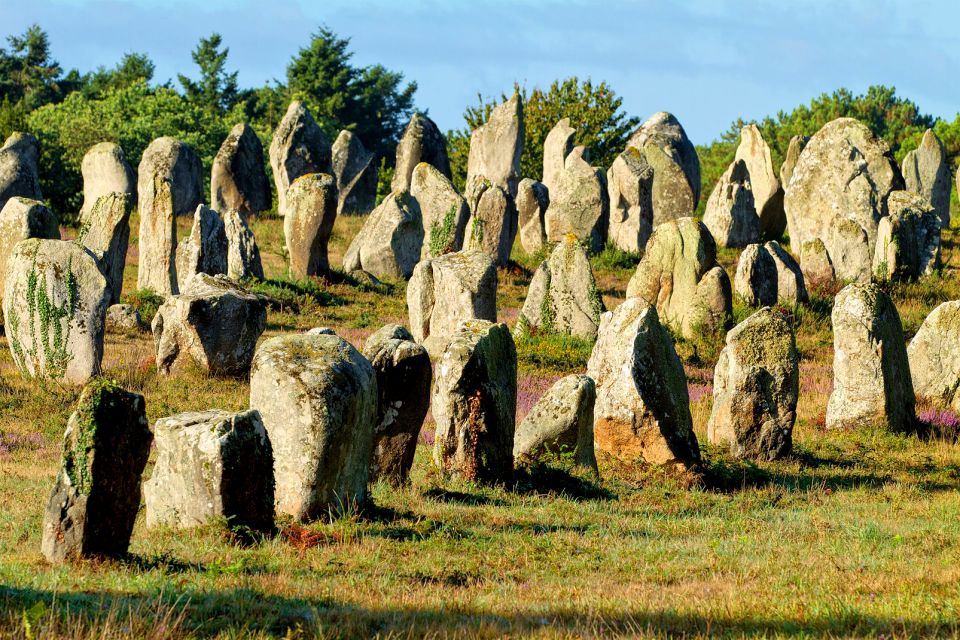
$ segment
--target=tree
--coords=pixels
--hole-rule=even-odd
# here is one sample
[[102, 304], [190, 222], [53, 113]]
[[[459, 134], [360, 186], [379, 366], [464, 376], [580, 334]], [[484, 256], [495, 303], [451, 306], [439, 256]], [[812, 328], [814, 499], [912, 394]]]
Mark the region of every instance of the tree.
[[124, 53], [120, 61], [114, 68], [110, 69], [101, 66], [96, 70], [84, 76], [80, 90], [88, 97], [93, 98], [100, 97], [109, 89], [120, 89], [128, 87], [138, 82], [148, 83], [152, 80], [155, 70], [155, 65], [146, 53]]
[[35, 23], [21, 35], [7, 37], [11, 52], [0, 49], [0, 97], [6, 98], [15, 103], [21, 102], [29, 110], [58, 100], [62, 94], [58, 81], [63, 73], [59, 63], [51, 58], [48, 35]]
[[195, 81], [179, 73], [178, 78], [189, 101], [200, 106], [211, 114], [222, 115], [231, 110], [238, 99], [238, 72], [228, 73], [226, 69], [226, 62], [230, 49], [222, 46], [221, 34], [214, 33], [208, 38], [201, 38], [197, 46], [192, 53], [192, 58], [200, 70], [200, 80]]

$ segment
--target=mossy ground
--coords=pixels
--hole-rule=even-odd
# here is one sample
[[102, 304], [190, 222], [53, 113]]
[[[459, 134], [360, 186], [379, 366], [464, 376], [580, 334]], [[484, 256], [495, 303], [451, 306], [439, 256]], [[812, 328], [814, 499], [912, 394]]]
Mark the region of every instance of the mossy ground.
[[[704, 449], [704, 475], [694, 478], [600, 460], [600, 485], [549, 467], [521, 473], [512, 487], [488, 488], [443, 481], [431, 470], [428, 421], [408, 488], [375, 485], [369, 509], [303, 527], [281, 522], [281, 534], [251, 545], [240, 544], [216, 524], [189, 532], [145, 528], [141, 512], [127, 561], [46, 566], [39, 552], [41, 517], [61, 457], [61, 436], [79, 391], [20, 378], [5, 343], [0, 346], [0, 632], [13, 637], [315, 637], [554, 637], [627, 635], [645, 637], [960, 637], [960, 451], [948, 419], [929, 440], [872, 431], [826, 432], [822, 420], [832, 384], [830, 314], [834, 289], [815, 289], [810, 304], [795, 312], [802, 374], [794, 455], [783, 462], [739, 463], [705, 444], [715, 355], [722, 344], [696, 349], [677, 344], [685, 363], [696, 432]], [[406, 323], [403, 282], [375, 288], [342, 278], [290, 282], [285, 276], [282, 224], [274, 218], [253, 223], [273, 298], [265, 337], [325, 325], [356, 345], [386, 322]], [[106, 371], [124, 387], [144, 394], [151, 424], [160, 417], [191, 410], [247, 408], [249, 388], [247, 380], [206, 378], [193, 369], [168, 378], [157, 374], [151, 336], [108, 335]], [[591, 343], [549, 336], [519, 340], [518, 414], [523, 415], [556, 378], [585, 369]], [[909, 338], [937, 303], [960, 298], [956, 232], [945, 235], [945, 276], [907, 285], [888, 285]], [[517, 252], [515, 265], [500, 271], [499, 317], [513, 326], [536, 261]], [[594, 259], [599, 290], [610, 309], [621, 303], [632, 268], [630, 257], [606, 252]], [[335, 266], [363, 218], [342, 218], [335, 227], [330, 262]], [[137, 224], [134, 219], [124, 299], [151, 302], [136, 292]], [[721, 252], [721, 262], [732, 274], [736, 258]], [[181, 237], [189, 233], [189, 218], [180, 219]]]

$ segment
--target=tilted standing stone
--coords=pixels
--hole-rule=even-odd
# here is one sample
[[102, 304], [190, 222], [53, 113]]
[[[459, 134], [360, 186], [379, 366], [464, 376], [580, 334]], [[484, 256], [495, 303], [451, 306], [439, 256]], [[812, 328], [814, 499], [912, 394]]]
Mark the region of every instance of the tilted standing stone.
[[84, 156], [81, 165], [81, 170], [83, 181], [84, 199], [80, 214], [81, 221], [85, 222], [94, 206], [101, 197], [116, 193], [131, 196], [131, 206], [136, 203], [137, 179], [120, 146], [112, 142], [101, 142], [91, 147]]
[[482, 320], [472, 320], [463, 323], [448, 344], [438, 362], [433, 392], [432, 412], [436, 423], [434, 462], [443, 473], [466, 480], [484, 483], [505, 483], [512, 479], [517, 386], [517, 359], [515, 346], [507, 326]]
[[752, 307], [761, 307], [772, 306], [776, 304], [778, 287], [777, 276], [777, 266], [769, 252], [761, 244], [750, 244], [742, 252], [738, 261], [734, 282], [734, 293], [746, 304]]
[[936, 307], [926, 318], [907, 349], [914, 391], [920, 396], [960, 411], [960, 300], [945, 302]]
[[423, 162], [430, 165], [449, 180], [451, 176], [449, 161], [446, 148], [446, 140], [432, 119], [416, 111], [411, 118], [397, 147], [396, 154], [395, 172], [391, 184], [391, 191], [413, 190], [412, 177], [415, 167]]
[[285, 240], [290, 262], [290, 272], [295, 279], [326, 274], [329, 270], [327, 247], [337, 214], [336, 187], [334, 178], [330, 175], [311, 173], [299, 177], [291, 184], [286, 196], [284, 228]]
[[729, 445], [732, 454], [738, 458], [773, 460], [787, 456], [792, 450], [792, 436], [799, 390], [799, 361], [793, 329], [783, 317], [768, 308], [763, 308], [746, 319], [729, 332], [715, 368], [712, 412], [707, 426], [708, 438], [711, 443]]
[[272, 200], [269, 183], [264, 167], [262, 143], [254, 131], [247, 123], [239, 123], [233, 127], [218, 151], [211, 168], [210, 198], [211, 208], [221, 213], [234, 210], [245, 218], [271, 209]]
[[699, 447], [692, 427], [688, 391], [684, 371], [669, 334], [660, 323], [656, 309], [640, 298], [628, 298], [617, 309], [602, 316], [598, 337], [587, 366], [587, 373], [596, 383], [596, 402], [594, 412], [594, 440], [596, 448], [621, 460], [631, 462], [641, 459], [652, 464], [673, 464], [688, 467], [700, 461]]
[[617, 156], [607, 173], [607, 186], [610, 212], [609, 217], [608, 242], [621, 250], [638, 253], [643, 251], [653, 229], [654, 216], [652, 194], [654, 172], [642, 153], [632, 146]]
[[758, 127], [753, 123], [741, 129], [741, 138], [735, 156], [734, 162], [742, 160], [746, 165], [752, 192], [756, 214], [759, 219], [761, 237], [768, 239], [780, 239], [787, 226], [786, 217], [783, 208], [783, 200], [784, 192], [774, 170], [770, 149], [764, 140]]
[[911, 280], [930, 274], [939, 267], [941, 220], [940, 216], [926, 198], [910, 191], [893, 191], [888, 198], [889, 215], [881, 219], [878, 230], [873, 262], [873, 277], [878, 280]]
[[43, 199], [40, 189], [38, 172], [39, 152], [39, 144], [36, 138], [28, 133], [14, 132], [6, 140], [0, 150], [0, 210], [10, 198], [17, 196], [39, 201]]
[[275, 130], [269, 149], [270, 162], [278, 196], [278, 211], [281, 216], [287, 215], [288, 190], [299, 177], [309, 174], [332, 174], [331, 144], [320, 128], [307, 108], [299, 101], [294, 100], [289, 106], [283, 118]]
[[519, 94], [515, 93], [511, 99], [493, 109], [486, 123], [473, 131], [471, 135], [467, 172], [467, 185], [474, 176], [483, 176], [506, 191], [512, 196], [516, 194], [516, 190], [520, 177], [520, 163], [524, 140], [523, 104]]
[[420, 258], [424, 234], [424, 227], [418, 203], [406, 192], [389, 194], [367, 218], [363, 226], [349, 246], [343, 258], [344, 270], [348, 272], [361, 269], [372, 274], [377, 278], [404, 279], [409, 278]]
[[429, 407], [432, 373], [429, 356], [424, 348], [413, 341], [413, 336], [401, 325], [387, 325], [367, 338], [362, 353], [370, 362], [376, 372], [378, 393], [378, 409], [376, 426], [374, 430], [372, 457], [370, 463], [370, 482], [382, 479], [396, 485], [406, 483], [414, 458], [418, 438]]
[[604, 173], [593, 168], [583, 157], [584, 147], [578, 147], [567, 156], [563, 171], [557, 177], [557, 184], [550, 192], [550, 202], [545, 217], [545, 227], [547, 239], [552, 242], [559, 242], [567, 233], [572, 233], [582, 242], [588, 245], [591, 252], [597, 253], [602, 250], [606, 241], [609, 216], [609, 199]]
[[541, 183], [525, 177], [519, 184], [516, 199], [516, 205], [519, 230], [518, 235], [524, 251], [529, 254], [534, 254], [542, 248], [546, 240], [545, 225], [545, 213], [549, 206], [549, 196], [548, 189]]
[[595, 338], [601, 314], [605, 309], [587, 255], [574, 236], [568, 235], [538, 267], [530, 283], [525, 301], [517, 321], [515, 333], [519, 336], [529, 333], [564, 334], [587, 338]]
[[654, 210], [654, 229], [662, 222], [692, 215], [699, 201], [701, 184], [700, 163], [694, 146], [687, 136], [681, 124], [671, 113], [658, 112], [645, 121], [628, 141], [628, 147], [633, 147], [642, 152], [648, 163], [654, 170], [652, 197]]
[[593, 421], [596, 390], [594, 381], [589, 376], [573, 374], [560, 379], [539, 399], [518, 427], [515, 435], [513, 452], [515, 464], [526, 464], [537, 461], [545, 455], [561, 457], [572, 455], [574, 466], [583, 468], [597, 474], [598, 470], [594, 449]]
[[464, 249], [484, 251], [499, 266], [504, 266], [508, 263], [518, 226], [518, 216], [513, 199], [509, 193], [497, 184], [492, 183], [482, 176], [474, 175], [467, 184], [466, 198], [471, 211], [470, 219], [467, 225]]
[[792, 177], [794, 169], [801, 153], [809, 141], [810, 137], [801, 135], [796, 135], [791, 138], [785, 158], [780, 170], [780, 181], [782, 189], [785, 191]]
[[248, 528], [254, 531], [269, 532], [274, 529], [274, 485], [272, 448], [259, 414], [256, 410], [233, 413], [217, 409], [185, 413], [159, 419], [154, 426], [157, 457], [151, 478], [144, 483], [143, 489], [146, 506], [146, 523], [148, 527], [165, 526], [188, 528], [224, 519], [229, 527]]
[[[41, 202], [16, 196], [9, 199], [0, 211], [0, 275], [4, 281], [8, 272], [7, 263], [17, 243], [30, 238], [49, 239], [59, 239], [60, 235], [57, 217]], [[4, 297], [5, 287], [4, 283], [0, 281], [0, 301]]]
[[134, 197], [126, 193], [111, 193], [98, 198], [87, 213], [86, 220], [80, 238], [83, 245], [98, 257], [108, 284], [110, 293], [109, 304], [118, 304], [121, 298], [123, 278], [130, 233], [129, 219], [134, 205]]
[[943, 144], [931, 129], [927, 129], [918, 148], [907, 153], [903, 160], [902, 171], [907, 190], [922, 196], [931, 204], [940, 219], [942, 228], [950, 228], [950, 200], [951, 182], [950, 167]]
[[470, 210], [466, 201], [443, 173], [432, 165], [422, 161], [412, 172], [410, 193], [419, 205], [424, 232], [421, 254], [421, 260], [461, 250], [470, 214]]
[[853, 283], [836, 295], [832, 316], [834, 343], [834, 387], [827, 406], [826, 425], [827, 429], [867, 426], [881, 426], [895, 432], [911, 432], [916, 429], [914, 389], [911, 380], [910, 367], [900, 317], [891, 299], [877, 285]]
[[88, 250], [73, 242], [57, 240], [29, 239], [18, 242], [7, 262], [3, 308], [6, 334], [14, 361], [20, 371], [29, 377], [59, 380], [72, 384], [85, 384], [91, 377], [100, 374], [104, 340], [105, 316], [110, 293], [95, 256]]
[[743, 160], [735, 160], [721, 177], [708, 199], [703, 218], [703, 222], [709, 230], [718, 246], [740, 248], [759, 241], [761, 234], [761, 222], [758, 216], [748, 170]]
[[227, 275], [234, 280], [240, 281], [251, 278], [264, 279], [264, 274], [259, 249], [254, 234], [238, 211], [226, 211], [224, 218], [224, 229], [227, 241]]
[[433, 356], [439, 355], [452, 335], [457, 332], [461, 323], [471, 319], [496, 320], [497, 271], [493, 263], [487, 255], [479, 251], [462, 251], [419, 262], [408, 284], [406, 295], [411, 332], [417, 342], [422, 343]]
[[346, 130], [342, 130], [332, 146], [332, 169], [337, 182], [338, 198], [338, 215], [363, 215], [373, 210], [377, 197], [378, 171], [374, 154], [368, 151], [357, 136]]
[[291, 514], [297, 522], [313, 520], [334, 512], [348, 511], [366, 500], [374, 428], [377, 420], [378, 394], [376, 375], [370, 363], [351, 345], [337, 335], [280, 335], [264, 341], [257, 350], [250, 376], [250, 407], [259, 411], [273, 448], [276, 504], [277, 512]]
[[157, 369], [165, 374], [191, 360], [205, 372], [216, 375], [242, 375], [249, 370], [256, 344], [266, 325], [266, 306], [264, 301], [224, 275], [213, 276], [199, 272], [186, 282], [181, 294], [169, 298], [158, 310], [153, 320], [152, 328], [157, 354]]
[[574, 148], [574, 140], [576, 129], [571, 126], [569, 118], [562, 118], [545, 137], [543, 149], [543, 162], [542, 181], [550, 193], [555, 189], [560, 175], [564, 170], [566, 158]]
[[147, 461], [153, 437], [148, 426], [143, 396], [123, 390], [115, 382], [99, 379], [84, 388], [64, 435], [64, 451], [61, 465], [44, 515], [41, 550], [48, 562], [61, 562], [72, 557], [120, 557], [126, 554], [140, 503], [142, 473]]
[[203, 273], [210, 275], [225, 274], [227, 270], [227, 259], [228, 247], [224, 224], [218, 213], [205, 205], [199, 205], [196, 210], [190, 236], [177, 247], [176, 269], [178, 284], [178, 290], [182, 290], [187, 282], [196, 274]]

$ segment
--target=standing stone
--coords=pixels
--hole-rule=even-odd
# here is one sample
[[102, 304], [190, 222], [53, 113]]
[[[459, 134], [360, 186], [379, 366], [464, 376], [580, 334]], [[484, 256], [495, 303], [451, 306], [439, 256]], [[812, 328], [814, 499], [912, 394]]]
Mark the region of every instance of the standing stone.
[[810, 139], [808, 136], [796, 135], [791, 138], [784, 161], [780, 170], [780, 181], [782, 189], [785, 191], [791, 179], [798, 160], [801, 153], [806, 146]]
[[716, 262], [716, 244], [704, 224], [692, 218], [681, 218], [661, 225], [655, 229], [648, 242], [644, 256], [628, 284], [627, 297], [640, 297], [655, 306], [664, 323], [680, 332], [687, 338], [728, 327], [732, 313], [732, 293], [728, 276]]
[[449, 180], [451, 173], [446, 147], [446, 140], [432, 119], [416, 111], [412, 116], [397, 147], [396, 154], [395, 172], [391, 184], [391, 191], [414, 190], [412, 186], [412, 178], [415, 167], [422, 163], [428, 164]]
[[798, 263], [776, 240], [765, 243], [764, 248], [773, 259], [776, 266], [777, 276], [777, 299], [782, 302], [795, 305], [808, 302], [809, 298], [804, 276]]
[[765, 307], [775, 305], [777, 301], [778, 285], [777, 265], [769, 252], [761, 244], [750, 244], [742, 252], [738, 261], [734, 282], [734, 293], [747, 305], [753, 307]]
[[695, 148], [677, 119], [670, 113], [658, 112], [645, 121], [628, 141], [628, 147], [633, 147], [643, 152], [649, 164], [654, 168], [653, 201], [655, 215], [654, 229], [660, 222], [692, 215], [699, 201], [701, 181], [699, 160]]
[[520, 336], [530, 333], [563, 334], [592, 339], [596, 337], [601, 314], [605, 309], [587, 255], [574, 236], [568, 235], [557, 246], [548, 258], [541, 263], [530, 282], [526, 299], [517, 321], [515, 335]]
[[550, 202], [545, 217], [546, 238], [551, 242], [559, 242], [567, 233], [572, 233], [582, 242], [588, 245], [592, 253], [601, 252], [606, 241], [609, 216], [609, 202], [604, 173], [593, 168], [583, 157], [584, 149], [579, 146], [567, 156], [563, 171], [557, 177], [557, 185], [550, 192]]
[[295, 100], [290, 104], [286, 113], [274, 132], [269, 151], [270, 161], [278, 196], [278, 211], [281, 216], [287, 215], [288, 190], [299, 177], [311, 174], [332, 174], [332, 152], [330, 143], [317, 124], [308, 109], [299, 101]]
[[210, 195], [211, 208], [222, 213], [235, 209], [243, 218], [271, 209], [272, 199], [268, 179], [264, 168], [263, 149], [261, 142], [253, 129], [245, 123], [239, 123], [233, 127], [214, 158], [211, 172]]
[[638, 253], [643, 251], [652, 232], [654, 215], [652, 195], [654, 172], [643, 154], [634, 147], [627, 147], [614, 161], [607, 173], [607, 182], [609, 206], [610, 210], [608, 240], [612, 245], [624, 251]]
[[20, 371], [28, 377], [61, 380], [70, 384], [83, 384], [100, 373], [103, 350], [105, 317], [109, 295], [108, 286], [94, 255], [74, 242], [31, 238], [18, 243], [7, 262], [3, 308], [6, 335], [15, 363]]
[[867, 426], [881, 426], [895, 432], [912, 432], [916, 429], [914, 389], [911, 380], [910, 367], [900, 317], [891, 299], [876, 284], [855, 284], [847, 286], [836, 295], [832, 316], [834, 343], [834, 387], [827, 406], [826, 425], [827, 429]]
[[735, 160], [721, 177], [707, 201], [703, 221], [718, 245], [722, 247], [740, 248], [759, 241], [761, 234], [761, 222], [758, 215], [747, 166], [743, 160]]
[[224, 230], [227, 241], [227, 275], [234, 280], [241, 281], [252, 278], [263, 279], [264, 275], [259, 249], [254, 234], [245, 221], [237, 211], [229, 210], [224, 217]]
[[688, 467], [700, 461], [699, 447], [692, 426], [687, 385], [682, 365], [669, 334], [659, 321], [656, 309], [640, 298], [628, 298], [617, 309], [602, 316], [598, 337], [587, 366], [587, 373], [596, 383], [596, 402], [594, 412], [594, 442], [597, 449], [624, 461], [631, 462], [641, 459], [648, 463], [662, 465], [672, 464]]
[[130, 196], [131, 206], [136, 203], [136, 177], [132, 168], [127, 161], [121, 146], [112, 142], [101, 142], [90, 148], [84, 156], [81, 165], [81, 170], [83, 181], [84, 199], [80, 214], [80, 221], [85, 222], [97, 201], [102, 197], [115, 193]]
[[439, 355], [448, 341], [458, 330], [461, 323], [470, 319], [496, 320], [497, 270], [487, 255], [478, 251], [462, 251], [419, 262], [407, 286], [407, 303], [411, 332], [416, 341], [424, 345], [433, 357]]
[[557, 457], [572, 456], [574, 466], [599, 474], [594, 449], [593, 423], [596, 388], [594, 381], [589, 376], [573, 374], [560, 379], [540, 398], [523, 420], [516, 431], [513, 452], [515, 464], [531, 464], [546, 455]]
[[424, 235], [423, 222], [418, 204], [407, 191], [389, 194], [367, 218], [363, 226], [349, 246], [343, 258], [343, 269], [348, 272], [361, 269], [379, 278], [406, 279], [410, 277], [420, 258]]
[[158, 370], [165, 375], [189, 361], [206, 373], [214, 375], [241, 375], [249, 371], [257, 341], [266, 326], [266, 305], [262, 298], [251, 293], [224, 275], [211, 276], [205, 273], [198, 273], [189, 280], [180, 294], [169, 298], [158, 310], [153, 320], [152, 328], [157, 354], [156, 361]]
[[775, 174], [769, 146], [765, 142], [759, 129], [754, 123], [742, 128], [740, 142], [735, 155], [735, 162], [741, 160], [745, 163], [752, 191], [756, 214], [759, 218], [760, 233], [763, 238], [776, 239], [781, 237], [787, 226], [786, 218], [783, 208], [784, 191]]
[[39, 201], [43, 199], [40, 189], [38, 172], [39, 150], [39, 144], [36, 138], [28, 133], [14, 132], [6, 140], [0, 150], [0, 208], [1, 210], [9, 199], [16, 196]]
[[542, 181], [550, 193], [556, 189], [560, 175], [564, 171], [566, 158], [572, 151], [574, 147], [574, 140], [576, 129], [571, 126], [569, 118], [563, 118], [556, 124], [546, 136], [543, 147], [543, 160]]
[[374, 427], [376, 423], [378, 390], [375, 372], [371, 365], [352, 345], [335, 335], [299, 335], [277, 336], [264, 341], [256, 351], [250, 376], [250, 407], [259, 410], [273, 449], [276, 505], [277, 511], [292, 515], [298, 522], [314, 520], [333, 512], [347, 511], [366, 502]]
[[888, 198], [889, 215], [880, 220], [873, 260], [873, 275], [876, 280], [911, 280], [930, 274], [939, 267], [940, 251], [940, 233], [941, 217], [925, 197], [909, 191], [893, 191]]
[[513, 199], [508, 192], [496, 184], [492, 183], [482, 176], [476, 175], [467, 183], [466, 197], [471, 213], [466, 232], [465, 248], [469, 250], [479, 250], [485, 253], [499, 266], [506, 266], [509, 260], [518, 225], [518, 215]]
[[417, 202], [421, 213], [424, 233], [420, 258], [425, 259], [460, 250], [463, 245], [465, 233], [470, 215], [470, 211], [466, 201], [457, 191], [446, 175], [432, 165], [422, 161], [413, 171], [410, 183], [410, 193]]
[[857, 222], [849, 218], [838, 217], [831, 220], [823, 240], [825, 246], [837, 279], [854, 282], [869, 282], [871, 277], [874, 246], [869, 237], [867, 231]]
[[182, 291], [185, 285], [195, 274], [202, 273], [213, 275], [227, 273], [227, 258], [228, 248], [224, 224], [218, 213], [205, 205], [199, 205], [196, 210], [190, 236], [177, 247], [176, 269], [178, 284], [178, 290]]
[[[0, 210], [0, 274], [3, 280], [8, 272], [7, 263], [17, 243], [30, 238], [49, 239], [59, 239], [60, 235], [57, 217], [41, 202], [14, 195]], [[0, 283], [0, 300], [4, 298], [5, 287], [4, 283]]]
[[80, 238], [83, 245], [98, 257], [108, 284], [110, 294], [108, 304], [118, 304], [121, 298], [123, 278], [130, 233], [129, 219], [134, 205], [134, 197], [127, 193], [111, 193], [99, 197], [86, 214], [86, 220]]
[[143, 489], [146, 506], [146, 523], [148, 527], [162, 526], [189, 528], [222, 519], [232, 528], [247, 528], [254, 531], [271, 532], [274, 528], [274, 486], [272, 449], [258, 411], [252, 410], [235, 413], [217, 409], [185, 413], [159, 419], [154, 426], [157, 457], [151, 478], [144, 483]]
[[793, 330], [787, 321], [769, 308], [763, 308], [746, 319], [729, 332], [715, 368], [712, 412], [707, 426], [708, 440], [713, 444], [729, 446], [734, 457], [764, 460], [775, 460], [789, 455], [792, 448], [792, 436], [799, 390], [799, 359]]
[[375, 207], [377, 192], [378, 172], [374, 154], [368, 151], [357, 136], [346, 130], [342, 130], [332, 146], [332, 163], [333, 173], [337, 183], [338, 197], [338, 215], [362, 215], [370, 212]]
[[334, 178], [326, 174], [310, 173], [299, 177], [292, 183], [286, 196], [284, 228], [285, 242], [289, 257], [291, 275], [296, 279], [326, 274], [329, 270], [327, 247], [336, 217], [336, 187]]
[[434, 463], [443, 473], [465, 480], [483, 483], [506, 483], [512, 479], [517, 385], [517, 359], [515, 346], [507, 326], [482, 320], [472, 320], [462, 323], [439, 359], [432, 397], [432, 410], [436, 425], [434, 449]]
[[930, 203], [940, 219], [942, 228], [950, 228], [950, 202], [951, 180], [950, 169], [943, 143], [931, 129], [927, 129], [918, 148], [907, 153], [903, 160], [902, 171], [907, 190], [922, 196]]
[[545, 213], [549, 206], [549, 192], [545, 185], [528, 178], [525, 178], [519, 182], [516, 200], [516, 207], [518, 215], [519, 237], [522, 247], [527, 254], [536, 254], [543, 246], [546, 240], [545, 225]]
[[44, 514], [41, 549], [48, 562], [60, 562], [75, 557], [121, 557], [126, 555], [140, 503], [142, 473], [148, 459], [153, 437], [148, 426], [143, 396], [125, 391], [112, 381], [97, 379], [85, 387], [65, 430], [62, 462]]
[[939, 305], [927, 316], [907, 349], [914, 391], [922, 397], [955, 410], [960, 410], [960, 301], [949, 301]]
[[376, 373], [378, 396], [378, 414], [373, 436], [373, 449], [370, 464], [370, 482], [382, 479], [395, 485], [406, 484], [414, 458], [418, 437], [429, 407], [432, 372], [429, 356], [424, 348], [413, 341], [413, 336], [401, 325], [386, 325], [367, 338], [362, 353], [370, 362]]
[[800, 257], [800, 267], [806, 281], [815, 284], [819, 284], [834, 281], [835, 273], [829, 256], [822, 239], [816, 238], [806, 242], [801, 246]]
[[127, 333], [138, 334], [142, 332], [150, 329], [143, 321], [138, 311], [133, 305], [127, 304], [113, 304], [107, 308], [105, 323], [106, 332]]
[[467, 185], [474, 176], [482, 176], [503, 189], [512, 196], [515, 195], [520, 176], [520, 161], [523, 148], [524, 138], [523, 103], [519, 95], [515, 93], [511, 99], [493, 109], [486, 123], [471, 133], [467, 172]]
[[145, 205], [143, 195], [145, 191], [156, 193], [156, 189], [145, 185], [145, 181], [152, 182], [159, 178], [168, 180], [170, 184], [170, 193], [174, 215], [190, 215], [203, 201], [203, 188], [202, 165], [200, 158], [192, 147], [177, 139], [170, 137], [161, 137], [152, 141], [144, 151], [138, 170], [138, 192], [140, 196], [139, 205], [143, 209]]

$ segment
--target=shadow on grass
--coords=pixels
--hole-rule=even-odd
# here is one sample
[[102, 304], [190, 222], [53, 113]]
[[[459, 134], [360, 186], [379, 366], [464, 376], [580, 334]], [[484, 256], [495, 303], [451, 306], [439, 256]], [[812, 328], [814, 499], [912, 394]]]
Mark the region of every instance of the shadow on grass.
[[561, 496], [576, 501], [608, 501], [616, 497], [613, 493], [590, 480], [562, 469], [541, 464], [517, 468], [515, 472], [515, 477], [513, 489], [517, 494], [533, 494], [538, 495]]
[[446, 503], [460, 504], [470, 506], [506, 506], [505, 501], [480, 494], [469, 493], [441, 488], [439, 487], [434, 487], [423, 492], [422, 495], [427, 498]]

